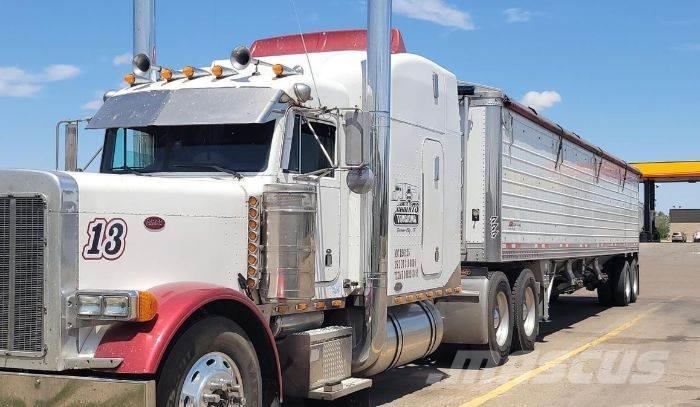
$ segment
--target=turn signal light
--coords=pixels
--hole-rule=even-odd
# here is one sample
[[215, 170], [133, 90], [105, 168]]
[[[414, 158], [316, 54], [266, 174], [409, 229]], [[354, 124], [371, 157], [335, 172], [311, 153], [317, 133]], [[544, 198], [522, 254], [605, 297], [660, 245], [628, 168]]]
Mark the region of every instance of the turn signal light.
[[138, 315], [136, 321], [141, 322], [145, 322], [150, 321], [155, 318], [158, 308], [158, 303], [155, 295], [150, 292], [146, 291], [138, 291]]

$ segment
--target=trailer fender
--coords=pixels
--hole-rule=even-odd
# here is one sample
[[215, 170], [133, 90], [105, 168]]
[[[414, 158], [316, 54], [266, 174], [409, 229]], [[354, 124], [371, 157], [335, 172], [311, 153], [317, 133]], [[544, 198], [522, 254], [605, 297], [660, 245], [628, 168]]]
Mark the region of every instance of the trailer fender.
[[262, 365], [267, 363], [277, 381], [278, 394], [282, 394], [282, 380], [278, 352], [274, 337], [264, 316], [251, 300], [244, 294], [229, 288], [211, 284], [190, 282], [192, 283], [175, 283], [158, 286], [149, 290], [158, 299], [158, 311], [155, 319], [147, 323], [122, 323], [112, 326], [106, 333], [96, 351], [95, 358], [123, 358], [122, 363], [115, 369], [115, 373], [128, 374], [155, 374], [170, 344], [181, 327], [197, 312], [209, 312], [213, 309], [220, 310], [226, 309], [237, 319], [255, 345], [264, 374], [266, 368]]

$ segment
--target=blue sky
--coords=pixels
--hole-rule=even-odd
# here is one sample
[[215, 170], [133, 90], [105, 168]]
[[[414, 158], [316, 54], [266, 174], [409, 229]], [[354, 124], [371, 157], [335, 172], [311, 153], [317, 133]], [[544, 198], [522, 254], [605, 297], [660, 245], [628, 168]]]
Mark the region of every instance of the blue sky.
[[[537, 106], [547, 116], [627, 161], [700, 159], [700, 1], [564, 0], [552, 1], [394, 0], [394, 25], [402, 31], [409, 51], [429, 57], [456, 73], [458, 78], [501, 87], [512, 97]], [[53, 168], [53, 131], [57, 120], [91, 116], [105, 90], [122, 86], [121, 78], [127, 73], [131, 42], [131, 0], [14, 1], [0, 0], [0, 115], [2, 119], [0, 167]], [[160, 0], [157, 9], [158, 63], [176, 68], [189, 64], [208, 65], [212, 59], [226, 58], [233, 46], [250, 43], [256, 38], [299, 31], [290, 0], [272, 0], [264, 2]], [[365, 23], [365, 3], [359, 0], [295, 0], [303, 31], [363, 27]], [[668, 184], [658, 188], [658, 208], [666, 210], [674, 205], [700, 208], [700, 185]], [[81, 162], [85, 162], [101, 142], [100, 134], [84, 132], [81, 138]]]

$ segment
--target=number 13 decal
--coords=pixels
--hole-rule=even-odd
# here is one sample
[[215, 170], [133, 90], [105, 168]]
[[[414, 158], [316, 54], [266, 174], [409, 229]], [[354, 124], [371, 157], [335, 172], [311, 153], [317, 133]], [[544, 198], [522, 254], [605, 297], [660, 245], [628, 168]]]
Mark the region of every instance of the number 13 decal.
[[88, 223], [88, 242], [83, 248], [82, 255], [85, 260], [98, 260], [103, 259], [110, 260], [116, 260], [124, 253], [126, 242], [127, 231], [128, 231], [126, 222], [120, 218], [116, 218], [109, 220], [102, 218], [97, 218]]

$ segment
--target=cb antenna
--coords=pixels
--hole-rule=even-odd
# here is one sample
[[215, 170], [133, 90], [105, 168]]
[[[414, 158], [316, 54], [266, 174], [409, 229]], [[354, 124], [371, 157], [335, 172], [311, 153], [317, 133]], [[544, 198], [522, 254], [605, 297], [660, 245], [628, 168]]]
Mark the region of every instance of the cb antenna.
[[295, 0], [290, 0], [292, 7], [296, 20], [298, 26], [299, 32], [307, 61], [314, 86], [317, 95], [317, 99], [319, 104], [319, 108], [323, 107], [321, 101], [312, 66], [302, 30], [299, 16], [296, 9]]

